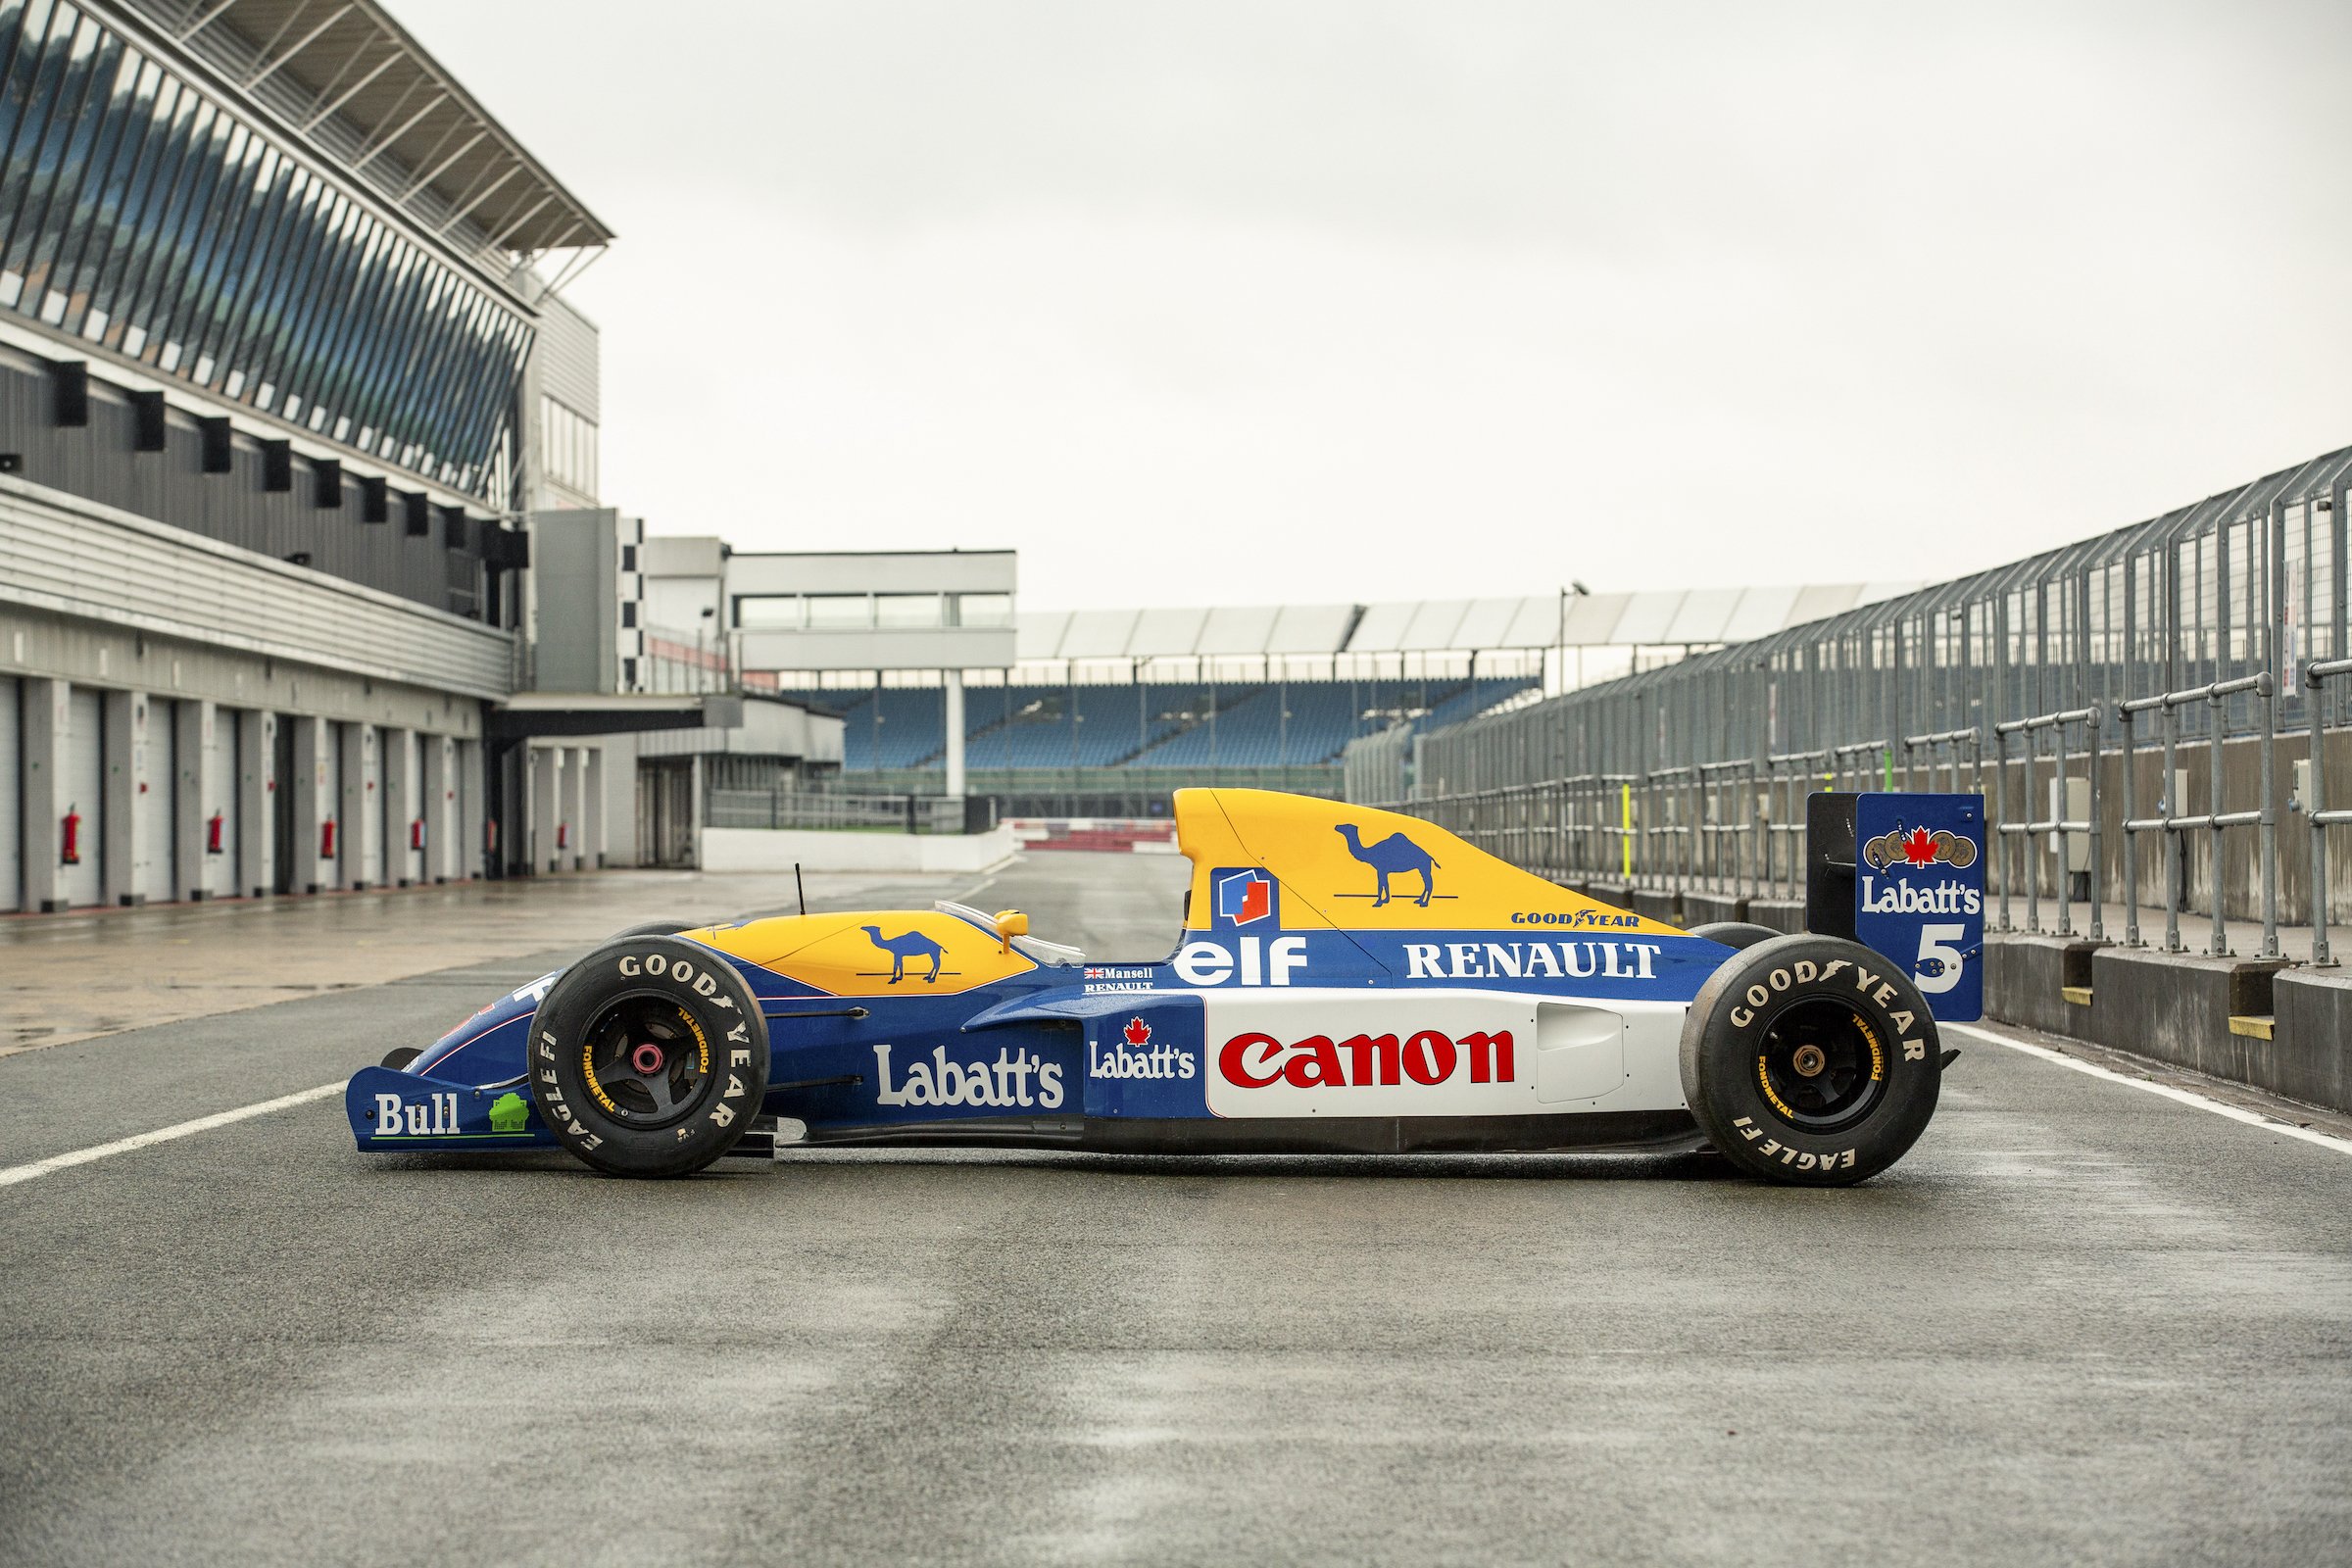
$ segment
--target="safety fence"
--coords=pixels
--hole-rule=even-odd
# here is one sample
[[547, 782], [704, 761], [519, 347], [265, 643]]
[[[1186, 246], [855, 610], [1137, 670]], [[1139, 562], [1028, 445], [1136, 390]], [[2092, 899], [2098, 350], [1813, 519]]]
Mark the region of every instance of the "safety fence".
[[851, 795], [778, 787], [765, 790], [713, 787], [707, 791], [705, 826], [726, 829], [782, 829], [956, 835], [990, 830], [996, 823], [993, 802], [983, 797], [901, 795]]
[[2260, 921], [2262, 956], [2280, 956], [2280, 931], [2308, 928], [2315, 961], [2329, 961], [2325, 918], [2347, 919], [2352, 810], [2325, 808], [2327, 797], [2352, 803], [2352, 648], [2346, 641], [2346, 492], [2352, 449], [2344, 449], [2164, 516], [1997, 569], [1424, 736], [1373, 736], [1348, 750], [1348, 798], [1411, 810], [1554, 879], [1704, 900], [1802, 900], [1805, 797], [1816, 790], [1892, 788], [1982, 793], [1985, 797], [1994, 928], [2111, 938], [2108, 905], [2122, 906], [2121, 942], [2141, 944], [2144, 913], [2161, 910], [2165, 950], [2182, 953], [2181, 918], [2203, 916], [2205, 952], [2229, 952], [2228, 920]]

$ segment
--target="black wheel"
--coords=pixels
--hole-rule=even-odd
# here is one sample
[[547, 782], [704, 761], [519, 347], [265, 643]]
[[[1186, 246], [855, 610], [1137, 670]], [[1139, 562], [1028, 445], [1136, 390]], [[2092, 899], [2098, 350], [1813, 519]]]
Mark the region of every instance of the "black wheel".
[[766, 1026], [748, 985], [725, 957], [696, 944], [663, 934], [611, 941], [564, 973], [539, 1007], [531, 1023], [530, 1089], [543, 1120], [562, 1144], [590, 1165], [612, 1174], [669, 1176], [692, 1173], [727, 1153], [761, 1108], [769, 1062]]
[[380, 1065], [384, 1068], [397, 1071], [404, 1069], [421, 1054], [420, 1048], [402, 1047], [394, 1049], [383, 1057]]
[[1785, 934], [1773, 928], [1748, 922], [1723, 921], [1707, 923], [1689, 928], [1689, 934], [1742, 951]]
[[1842, 939], [1808, 934], [1776, 936], [1729, 958], [1703, 986], [1685, 1018], [1680, 1069], [1690, 1110], [1716, 1147], [1742, 1169], [1774, 1181], [1814, 1186], [1851, 1185], [1887, 1168], [1910, 1148], [1933, 1116], [1940, 1082], [1939, 1043], [1934, 1017], [1901, 968], [1868, 948]]
[[701, 927], [672, 919], [646, 922], [623, 929], [608, 938], [608, 942], [616, 942], [641, 936], [666, 936]]

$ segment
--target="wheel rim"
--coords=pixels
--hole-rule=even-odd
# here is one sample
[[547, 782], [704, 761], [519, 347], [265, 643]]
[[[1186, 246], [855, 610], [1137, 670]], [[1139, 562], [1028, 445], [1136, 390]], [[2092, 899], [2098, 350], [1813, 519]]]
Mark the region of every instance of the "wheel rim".
[[623, 997], [602, 1009], [586, 1034], [581, 1056], [590, 1092], [606, 1114], [634, 1128], [660, 1128], [691, 1115], [712, 1075], [710, 1041], [690, 1012], [671, 998], [655, 993]]
[[1868, 1021], [1842, 1003], [1817, 998], [1791, 1003], [1769, 1021], [1757, 1050], [1755, 1070], [1767, 1106], [1789, 1126], [1811, 1133], [1836, 1132], [1865, 1119], [1885, 1096], [1887, 1064], [1885, 1046]]

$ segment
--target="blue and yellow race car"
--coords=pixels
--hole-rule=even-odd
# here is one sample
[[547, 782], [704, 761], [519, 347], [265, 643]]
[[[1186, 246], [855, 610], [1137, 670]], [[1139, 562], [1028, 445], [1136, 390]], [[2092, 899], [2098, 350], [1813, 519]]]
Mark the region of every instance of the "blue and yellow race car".
[[960, 907], [770, 917], [734, 925], [623, 932], [574, 964], [496, 1002], [422, 1052], [403, 1051], [350, 1080], [346, 1106], [361, 1150], [380, 1152], [564, 1148], [607, 1173], [672, 1177], [702, 1169], [742, 1144], [983, 1145], [1152, 1152], [1494, 1151], [1714, 1148], [1746, 1170], [1776, 1181], [1834, 1186], [1870, 1178], [1909, 1150], [1934, 1113], [1945, 1059], [1920, 982], [1905, 960], [1833, 934], [1783, 935], [1752, 926], [1672, 927], [1551, 884], [1417, 818], [1302, 796], [1199, 788], [1175, 796], [1178, 842], [1193, 870], [1176, 949], [1161, 959], [1103, 964], [1029, 935], [1025, 915]]

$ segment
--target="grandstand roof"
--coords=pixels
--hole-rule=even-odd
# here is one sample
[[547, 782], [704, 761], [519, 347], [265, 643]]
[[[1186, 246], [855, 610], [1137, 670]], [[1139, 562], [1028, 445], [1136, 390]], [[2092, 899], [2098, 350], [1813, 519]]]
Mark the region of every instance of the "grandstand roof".
[[1721, 644], [1758, 637], [1911, 590], [1916, 583], [1883, 582], [1381, 603], [1370, 605], [1273, 606], [1022, 612], [1017, 619], [1017, 658], [1022, 661], [1459, 652], [1540, 648]]
[[529, 257], [546, 250], [604, 246], [612, 232], [374, 0], [127, 0], [171, 49], [194, 60], [347, 172], [359, 173], [438, 237], [456, 244], [455, 229], [471, 227], [476, 248], [505, 257]]

